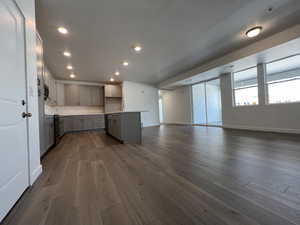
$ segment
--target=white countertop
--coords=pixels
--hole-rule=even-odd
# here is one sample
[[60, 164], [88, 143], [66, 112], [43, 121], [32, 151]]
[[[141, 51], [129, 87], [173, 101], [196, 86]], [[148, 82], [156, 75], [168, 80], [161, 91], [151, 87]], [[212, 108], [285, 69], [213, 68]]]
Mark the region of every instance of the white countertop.
[[85, 113], [87, 112], [83, 113], [62, 113], [57, 115], [62, 116], [78, 116], [99, 115], [115, 114], [124, 113], [132, 113], [137, 112], [135, 113], [142, 112], [147, 112], [145, 111], [116, 111], [114, 112], [110, 112], [94, 113]]

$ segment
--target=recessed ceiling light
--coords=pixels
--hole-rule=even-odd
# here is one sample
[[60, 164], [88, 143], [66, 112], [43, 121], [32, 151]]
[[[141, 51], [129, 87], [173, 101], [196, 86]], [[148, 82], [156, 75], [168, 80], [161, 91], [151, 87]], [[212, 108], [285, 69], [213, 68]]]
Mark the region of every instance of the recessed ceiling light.
[[129, 64], [129, 62], [125, 61], [123, 61], [122, 64], [124, 66], [128, 66]]
[[63, 55], [67, 57], [71, 57], [71, 53], [67, 51], [65, 51], [64, 50]]
[[114, 78], [110, 78], [110, 81], [113, 82], [114, 82]]
[[116, 76], [119, 76], [120, 74], [119, 70], [118, 72], [117, 70], [115, 73]]
[[75, 74], [71, 74], [70, 77], [71, 78], [75, 78], [76, 77]]
[[252, 38], [257, 36], [261, 33], [262, 29], [262, 27], [260, 26], [256, 26], [258, 27], [255, 27], [247, 31], [246, 34], [249, 38]]
[[135, 45], [134, 47], [133, 45], [133, 50], [138, 53], [142, 51], [142, 47], [139, 45]]
[[68, 65], [67, 68], [68, 70], [72, 70], [73, 68], [73, 66], [72, 65]]
[[61, 33], [64, 34], [68, 34], [68, 30], [67, 29], [63, 27], [59, 27], [57, 30]]

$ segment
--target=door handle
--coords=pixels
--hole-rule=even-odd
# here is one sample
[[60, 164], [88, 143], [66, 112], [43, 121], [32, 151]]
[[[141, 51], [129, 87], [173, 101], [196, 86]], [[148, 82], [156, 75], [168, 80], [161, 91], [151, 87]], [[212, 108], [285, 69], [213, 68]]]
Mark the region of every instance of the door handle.
[[27, 113], [23, 112], [22, 115], [23, 118], [27, 118], [26, 117], [28, 118], [33, 116], [32, 115], [31, 113]]

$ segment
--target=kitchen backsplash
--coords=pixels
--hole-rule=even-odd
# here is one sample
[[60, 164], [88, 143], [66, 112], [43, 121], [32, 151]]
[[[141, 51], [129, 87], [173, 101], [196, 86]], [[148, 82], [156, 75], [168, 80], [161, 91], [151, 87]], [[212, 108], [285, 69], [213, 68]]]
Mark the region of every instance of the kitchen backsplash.
[[76, 115], [93, 114], [102, 113], [104, 112], [104, 108], [103, 107], [95, 106], [53, 106], [45, 105], [45, 114], [52, 115], [56, 114], [61, 115]]

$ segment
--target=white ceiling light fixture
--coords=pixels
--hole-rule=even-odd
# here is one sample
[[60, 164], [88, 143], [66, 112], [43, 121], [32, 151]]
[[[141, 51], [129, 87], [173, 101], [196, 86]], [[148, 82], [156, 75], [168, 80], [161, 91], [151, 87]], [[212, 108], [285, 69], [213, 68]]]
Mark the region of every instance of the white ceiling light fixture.
[[73, 66], [72, 65], [68, 65], [67, 68], [68, 70], [72, 70], [73, 68]]
[[117, 70], [115, 73], [116, 76], [119, 76], [120, 74], [119, 70], [118, 72]]
[[261, 26], [257, 26], [257, 27], [252, 28], [246, 32], [247, 37], [252, 38], [257, 36], [261, 33], [262, 29], [262, 28]]
[[69, 51], [65, 51], [64, 50], [63, 55], [67, 57], [71, 57], [71, 53]]
[[70, 74], [70, 78], [72, 78], [72, 79], [76, 77], [76, 75], [74, 74]]
[[110, 78], [110, 81], [113, 82], [114, 82], [114, 78]]
[[64, 27], [58, 27], [57, 31], [58, 30], [61, 34], [68, 34], [68, 30]]
[[123, 60], [122, 65], [126, 67], [129, 66], [129, 62], [128, 61], [124, 61]]
[[135, 45], [134, 44], [133, 49], [136, 53], [140, 53], [142, 50], [143, 49], [141, 45]]

